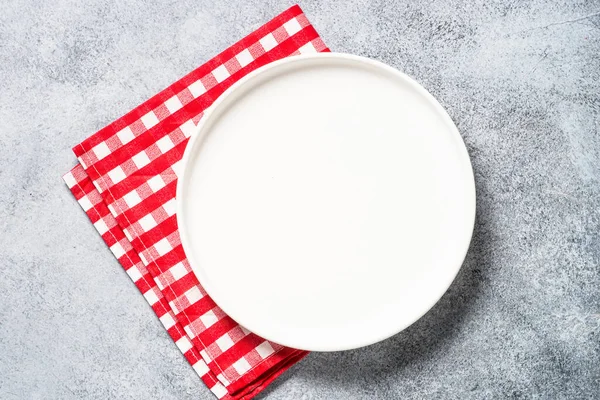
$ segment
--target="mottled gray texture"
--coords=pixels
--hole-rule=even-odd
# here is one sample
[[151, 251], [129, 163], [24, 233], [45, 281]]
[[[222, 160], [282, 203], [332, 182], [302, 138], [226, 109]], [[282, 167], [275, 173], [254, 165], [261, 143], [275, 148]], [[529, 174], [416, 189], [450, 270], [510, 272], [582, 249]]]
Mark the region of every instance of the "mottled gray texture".
[[[478, 214], [473, 244], [458, 279], [436, 307], [408, 330], [380, 344], [351, 352], [311, 355], [278, 380], [263, 396], [270, 399], [358, 399], [600, 398], [600, 0], [525, 1], [456, 0], [446, 1], [320, 1], [300, 4], [332, 50], [368, 56], [391, 64], [416, 78], [439, 99], [456, 122], [469, 148], [477, 180]], [[97, 234], [59, 177], [75, 163], [70, 147], [152, 95], [290, 5], [284, 1], [248, 1], [232, 7], [227, 0], [163, 2], [94, 0], [85, 5], [76, 0], [14, 0], [0, 4], [0, 379], [0, 398], [208, 399], [212, 397], [168, 337], [146, 303]]]

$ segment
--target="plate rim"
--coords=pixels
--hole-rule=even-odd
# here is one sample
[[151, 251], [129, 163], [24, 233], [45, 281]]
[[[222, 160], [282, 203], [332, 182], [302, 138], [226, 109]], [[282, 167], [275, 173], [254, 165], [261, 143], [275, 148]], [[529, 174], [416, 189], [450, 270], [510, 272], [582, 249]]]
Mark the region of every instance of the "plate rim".
[[[236, 322], [264, 339], [289, 347], [310, 351], [319, 351], [323, 352], [351, 350], [380, 342], [403, 331], [420, 319], [432, 309], [449, 289], [461, 269], [471, 244], [474, 230], [476, 214], [476, 189], [474, 173], [470, 157], [465, 143], [458, 129], [446, 110], [432, 94], [414, 79], [397, 69], [379, 61], [365, 57], [344, 53], [325, 52], [319, 53], [296, 55], [277, 60], [256, 69], [234, 83], [227, 89], [204, 111], [204, 115], [190, 136], [182, 157], [176, 189], [176, 219], [183, 250], [192, 270], [195, 274], [200, 284], [206, 292], [221, 309]], [[184, 202], [180, 200], [183, 196], [189, 162], [197, 142], [202, 140], [206, 135], [202, 132], [210, 122], [213, 115], [217, 115], [224, 103], [235, 93], [249, 82], [273, 69], [281, 67], [288, 64], [302, 62], [312, 59], [330, 59], [346, 61], [350, 63], [360, 63], [389, 72], [407, 83], [427, 100], [448, 126], [452, 133], [458, 140], [462, 161], [467, 163], [465, 182], [472, 191], [471, 207], [472, 211], [465, 225], [468, 229], [465, 230], [466, 240], [462, 245], [458, 265], [454, 266], [454, 272], [445, 284], [442, 292], [430, 297], [431, 301], [423, 307], [424, 311], [407, 323], [400, 325], [391, 334], [387, 333], [367, 340], [360, 340], [351, 346], [308, 346], [270, 337], [249, 324], [244, 323], [244, 318], [237, 315], [233, 316], [230, 310], [225, 309], [214, 296], [215, 291], [209, 285], [205, 285], [197, 272], [200, 268], [195, 266], [192, 253], [186, 253], [186, 248], [192, 249], [185, 229], [184, 208]]]

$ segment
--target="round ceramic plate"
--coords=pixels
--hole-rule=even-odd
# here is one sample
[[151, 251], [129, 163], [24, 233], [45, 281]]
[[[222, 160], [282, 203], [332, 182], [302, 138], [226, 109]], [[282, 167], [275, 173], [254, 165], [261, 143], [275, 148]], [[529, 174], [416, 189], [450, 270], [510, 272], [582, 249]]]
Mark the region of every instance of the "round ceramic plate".
[[447, 290], [460, 268], [469, 245], [475, 218], [474, 178], [466, 148], [453, 122], [437, 101], [415, 81], [391, 67], [369, 59], [341, 54], [321, 54], [286, 58], [255, 71], [232, 86], [211, 108], [188, 143], [177, 191], [177, 217], [184, 250], [201, 284], [222, 310], [247, 329], [267, 339], [298, 349], [329, 351], [351, 349], [380, 341], [406, 328], [428, 311]]

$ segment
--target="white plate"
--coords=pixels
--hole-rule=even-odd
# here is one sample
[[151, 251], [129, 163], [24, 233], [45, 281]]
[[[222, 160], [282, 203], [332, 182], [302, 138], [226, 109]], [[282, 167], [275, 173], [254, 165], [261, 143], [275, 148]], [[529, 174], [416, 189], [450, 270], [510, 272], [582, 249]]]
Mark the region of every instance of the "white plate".
[[300, 349], [324, 351], [344, 350], [375, 343], [403, 330], [427, 312], [445, 292], [461, 267], [471, 238], [475, 214], [474, 178], [466, 148], [454, 124], [439, 103], [422, 86], [398, 71], [374, 60], [342, 54], [320, 54], [282, 59], [247, 75], [219, 98], [201, 122], [185, 150], [183, 172], [177, 187], [178, 208], [177, 217], [184, 249], [192, 267], [205, 290], [228, 315], [254, 333], [278, 343]]

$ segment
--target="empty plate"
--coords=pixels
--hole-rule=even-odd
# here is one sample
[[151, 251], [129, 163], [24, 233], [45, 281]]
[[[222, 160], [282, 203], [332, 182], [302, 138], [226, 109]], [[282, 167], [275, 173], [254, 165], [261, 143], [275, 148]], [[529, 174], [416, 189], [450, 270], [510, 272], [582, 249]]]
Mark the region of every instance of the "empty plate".
[[443, 108], [422, 86], [400, 72], [377, 61], [350, 55], [328, 53], [287, 58], [262, 67], [237, 82], [214, 103], [187, 145], [177, 191], [177, 217], [184, 250], [201, 284], [223, 311], [252, 332], [280, 344], [300, 349], [326, 351], [351, 349], [377, 342], [403, 330], [427, 312], [443, 295], [460, 269], [471, 239], [475, 213], [474, 177], [466, 149], [457, 129]]

